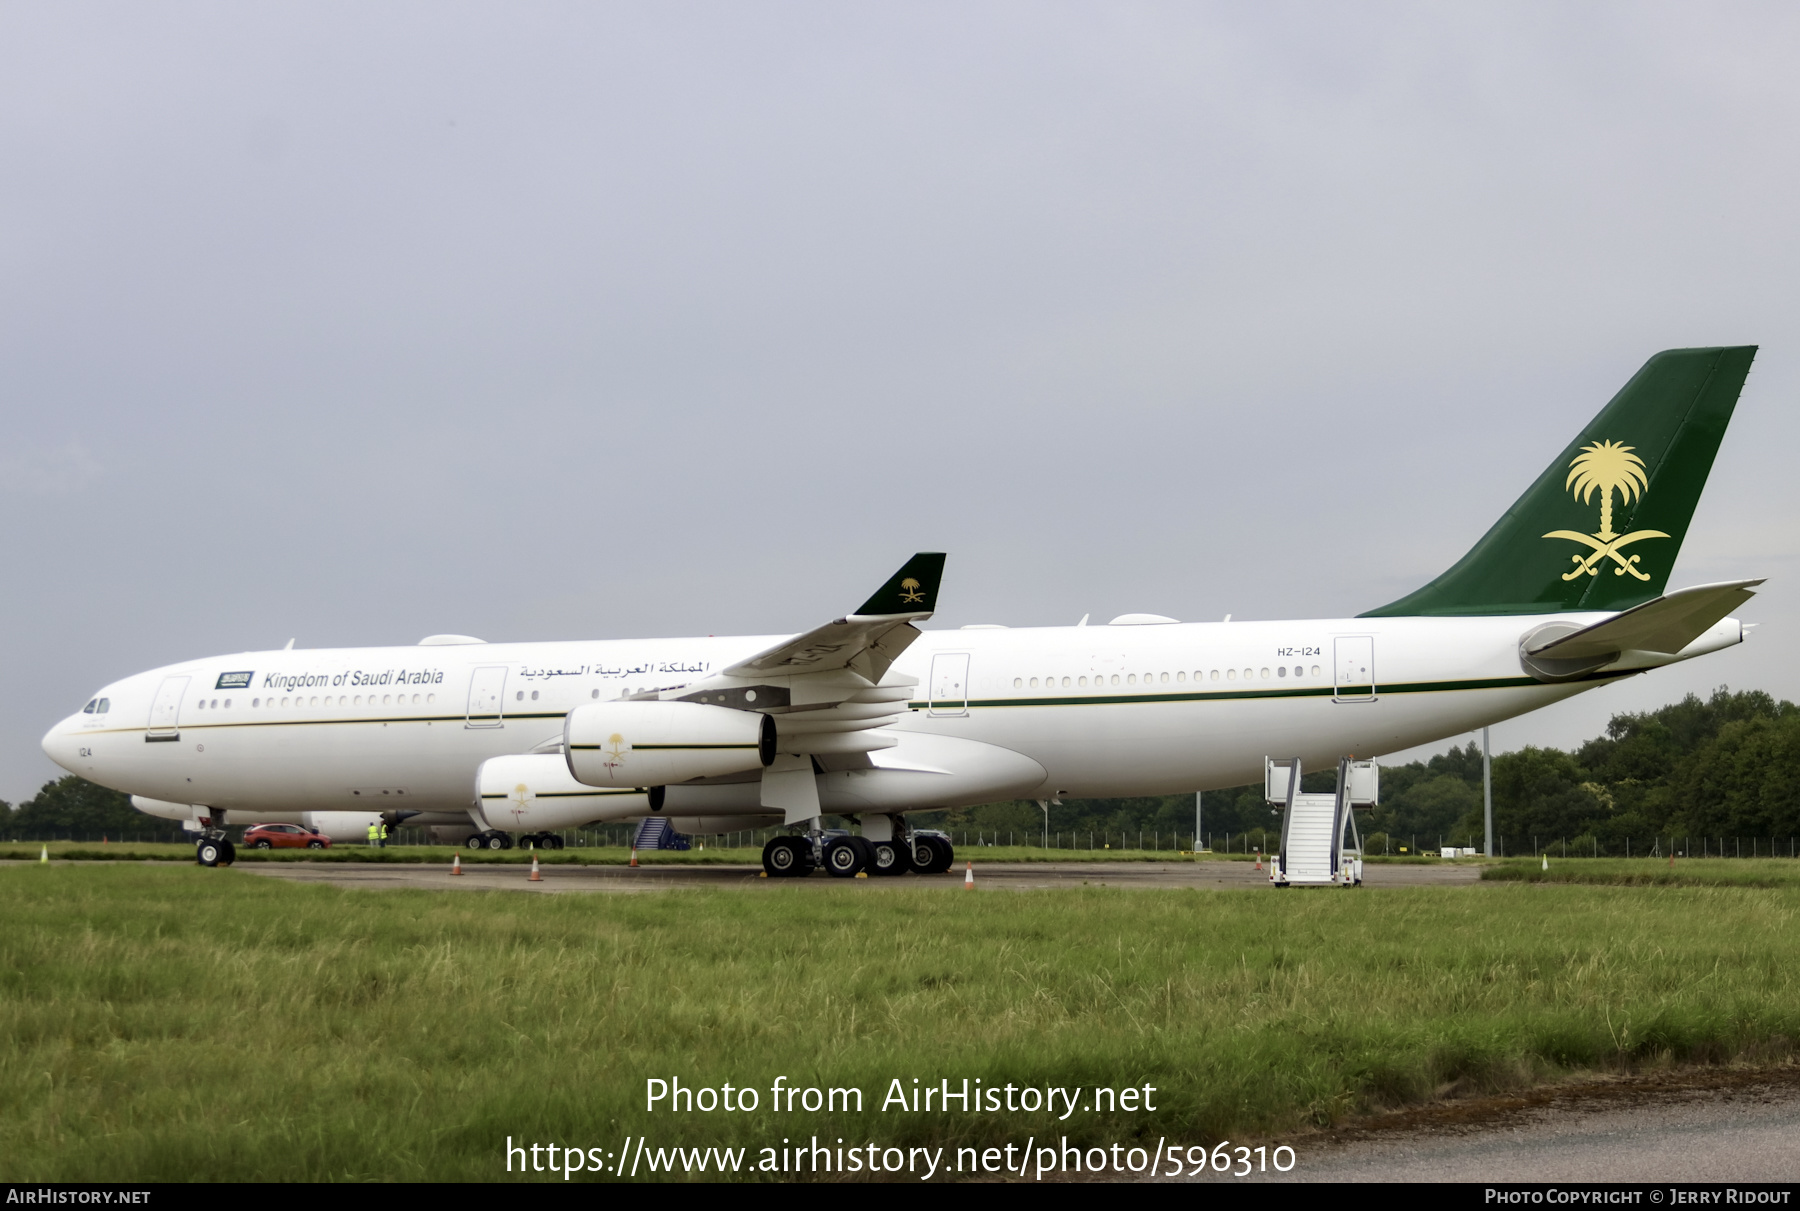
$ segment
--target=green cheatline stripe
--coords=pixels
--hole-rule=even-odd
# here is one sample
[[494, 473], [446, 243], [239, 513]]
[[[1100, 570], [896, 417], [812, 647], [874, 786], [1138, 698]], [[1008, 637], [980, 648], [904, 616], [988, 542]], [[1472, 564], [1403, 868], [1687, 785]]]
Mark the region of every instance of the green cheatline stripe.
[[[760, 747], [757, 743], [737, 744], [720, 744], [640, 744], [628, 745], [626, 751], [670, 751], [755, 750]], [[589, 751], [602, 750], [603, 746], [596, 744], [570, 744], [570, 749], [574, 751]]]
[[[644, 790], [638, 789], [623, 790], [615, 789], [596, 789], [590, 791], [576, 792], [539, 792], [534, 795], [534, 799], [561, 798], [582, 798], [644, 794]], [[508, 800], [510, 795], [502, 793], [481, 795], [482, 800]]]
[[[1255, 699], [1290, 699], [1316, 697], [1369, 697], [1371, 686], [1347, 686], [1340, 688], [1266, 689], [1097, 696], [1016, 698], [969, 700], [966, 707], [1045, 707], [1079, 705], [1123, 705], [1143, 703], [1218, 701], [1237, 701]], [[1546, 684], [1530, 677], [1397, 684], [1377, 687], [1380, 695], [1527, 687]], [[1578, 681], [1602, 681], [1633, 675], [1644, 670], [1628, 670], [1587, 675]], [[908, 703], [913, 710], [930, 708], [928, 700]], [[942, 705], [961, 707], [962, 703], [950, 702]]]
[[[1155, 702], [1226, 701], [1271, 698], [1334, 697], [1339, 692], [1329, 686], [1298, 689], [1267, 689], [1072, 697], [969, 700], [967, 707], [1027, 707], [1083, 705], [1118, 705]], [[568, 712], [517, 713], [498, 717], [464, 715], [302, 720], [277, 719], [222, 723], [190, 723], [173, 730], [350, 724], [485, 721], [492, 718], [494, 722], [564, 719]], [[1564, 683], [1544, 683], [1525, 677], [1397, 684], [1377, 687], [1380, 694], [1443, 692], [1615, 680], [1649, 670], [1637, 669], [1588, 674]], [[662, 749], [757, 749], [755, 743], [737, 745], [633, 746], [639, 750]], [[80, 735], [144, 733], [148, 727], [88, 730]], [[932, 703], [921, 700], [907, 703], [911, 710], [927, 709]], [[573, 745], [572, 749], [599, 749], [599, 745]], [[1367, 687], [1343, 687], [1347, 690], [1366, 691]]]
[[279, 726], [311, 726], [343, 724], [469, 722], [485, 725], [491, 720], [495, 724], [536, 719], [565, 719], [567, 712], [513, 713], [502, 717], [457, 715], [308, 719], [263, 719], [216, 723], [185, 723], [174, 729], [140, 727], [86, 731], [80, 735], [117, 734], [134, 734], [152, 730], [163, 731], [214, 730]]

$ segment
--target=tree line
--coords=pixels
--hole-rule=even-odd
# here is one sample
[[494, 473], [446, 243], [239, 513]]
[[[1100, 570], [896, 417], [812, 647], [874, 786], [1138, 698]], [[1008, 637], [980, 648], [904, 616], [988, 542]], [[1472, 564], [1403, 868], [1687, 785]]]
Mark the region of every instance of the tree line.
[[101, 839], [182, 840], [185, 835], [178, 822], [148, 815], [131, 807], [129, 794], [105, 788], [72, 774], [43, 785], [37, 795], [14, 806], [0, 800], [0, 839], [15, 840]]

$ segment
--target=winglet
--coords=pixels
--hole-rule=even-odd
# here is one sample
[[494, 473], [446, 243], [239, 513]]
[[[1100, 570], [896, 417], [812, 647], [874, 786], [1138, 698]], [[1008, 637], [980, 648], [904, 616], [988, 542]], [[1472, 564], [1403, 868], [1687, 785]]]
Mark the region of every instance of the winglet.
[[854, 613], [853, 617], [910, 616], [924, 616], [934, 612], [946, 557], [945, 553], [927, 553], [917, 553]]

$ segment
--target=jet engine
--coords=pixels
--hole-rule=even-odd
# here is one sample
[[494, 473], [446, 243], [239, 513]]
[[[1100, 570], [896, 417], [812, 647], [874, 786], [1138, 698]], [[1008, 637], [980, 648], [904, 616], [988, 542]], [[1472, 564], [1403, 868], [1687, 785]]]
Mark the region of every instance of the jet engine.
[[650, 795], [642, 790], [596, 788], [574, 781], [562, 757], [556, 754], [525, 754], [496, 757], [483, 762], [477, 775], [477, 814], [487, 829], [514, 832], [546, 832], [645, 815], [653, 810]]
[[770, 764], [775, 756], [776, 734], [773, 718], [763, 714], [695, 703], [650, 701], [589, 704], [570, 711], [565, 720], [564, 749], [569, 774], [587, 786], [613, 788], [651, 788], [692, 780], [757, 770]]

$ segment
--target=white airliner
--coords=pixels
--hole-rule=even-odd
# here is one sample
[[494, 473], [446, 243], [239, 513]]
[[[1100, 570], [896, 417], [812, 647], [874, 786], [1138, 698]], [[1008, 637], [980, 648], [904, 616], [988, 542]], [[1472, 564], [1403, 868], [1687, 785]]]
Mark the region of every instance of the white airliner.
[[[945, 556], [918, 554], [856, 611], [801, 635], [493, 644], [464, 636], [434, 635], [411, 647], [264, 651], [183, 662], [115, 681], [43, 737], [45, 752], [70, 772], [132, 794], [140, 810], [197, 824], [202, 862], [230, 861], [225, 822], [305, 820], [308, 813], [371, 812], [412, 823], [475, 826], [471, 845], [555, 844], [552, 830], [660, 815], [690, 834], [773, 825], [799, 826], [764, 849], [770, 875], [946, 870], [954, 858], [945, 839], [909, 828], [907, 813], [1007, 799], [1155, 795], [1240, 785], [1259, 777], [1266, 755], [1297, 756], [1309, 767], [1400, 750], [1519, 715], [1597, 686], [1741, 642], [1745, 629], [1729, 614], [1760, 580], [1663, 590], [1755, 352], [1754, 346], [1666, 351], [1653, 357], [1462, 560], [1418, 592], [1354, 618], [1195, 624], [1136, 614], [1100, 627], [917, 629], [934, 609]], [[823, 835], [821, 814], [853, 817], [861, 836]]]

